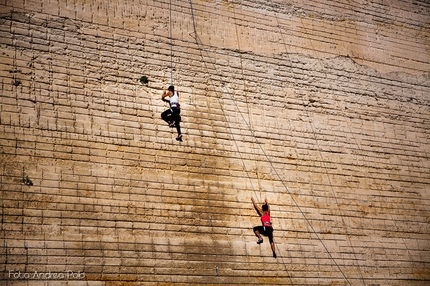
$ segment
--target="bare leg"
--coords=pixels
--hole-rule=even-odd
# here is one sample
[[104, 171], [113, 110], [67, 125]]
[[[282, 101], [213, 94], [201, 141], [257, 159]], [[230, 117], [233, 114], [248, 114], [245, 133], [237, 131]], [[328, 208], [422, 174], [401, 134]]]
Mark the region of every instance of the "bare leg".
[[260, 233], [258, 229], [256, 228], [254, 228], [254, 232], [255, 234], [258, 238], [257, 244], [261, 244], [263, 242], [263, 238], [262, 238]]
[[261, 240], [262, 238], [258, 230], [254, 230], [255, 235]]
[[272, 252], [275, 253], [275, 246], [273, 241], [271, 244], [271, 246]]
[[271, 248], [273, 253], [273, 257], [277, 258], [275, 257], [277, 257], [275, 250], [275, 247], [274, 242], [271, 242]]

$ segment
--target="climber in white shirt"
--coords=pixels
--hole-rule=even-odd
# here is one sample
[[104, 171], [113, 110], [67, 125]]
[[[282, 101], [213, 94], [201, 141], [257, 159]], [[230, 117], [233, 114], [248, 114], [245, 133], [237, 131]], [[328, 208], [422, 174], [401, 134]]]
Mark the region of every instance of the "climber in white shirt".
[[182, 137], [180, 125], [181, 118], [180, 114], [179, 93], [175, 91], [174, 87], [173, 85], [168, 87], [168, 89], [163, 91], [161, 99], [166, 102], [170, 104], [170, 108], [165, 111], [161, 114], [162, 119], [168, 123], [170, 128], [171, 127], [176, 127], [176, 128], [178, 135], [175, 140], [182, 141]]

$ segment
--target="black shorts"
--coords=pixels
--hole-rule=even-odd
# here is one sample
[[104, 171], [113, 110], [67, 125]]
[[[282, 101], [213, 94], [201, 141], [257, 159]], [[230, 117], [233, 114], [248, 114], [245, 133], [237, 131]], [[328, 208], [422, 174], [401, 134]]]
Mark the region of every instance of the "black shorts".
[[269, 227], [260, 226], [256, 226], [255, 228], [254, 226], [254, 233], [257, 229], [260, 234], [268, 237], [271, 244], [273, 241], [273, 228]]

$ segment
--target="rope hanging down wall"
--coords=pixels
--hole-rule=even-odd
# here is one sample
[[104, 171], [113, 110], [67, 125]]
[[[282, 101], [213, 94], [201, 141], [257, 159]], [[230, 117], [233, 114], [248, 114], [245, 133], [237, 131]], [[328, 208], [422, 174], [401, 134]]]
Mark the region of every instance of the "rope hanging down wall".
[[170, 42], [170, 85], [173, 85], [173, 47], [172, 28], [172, 0], [170, 0], [169, 13], [169, 24]]
[[[250, 176], [243, 157], [237, 142], [234, 138], [232, 130], [228, 120], [222, 107], [222, 103], [220, 97], [217, 97], [221, 110], [229, 131], [234, 142], [238, 153], [242, 162], [243, 167], [245, 171], [250, 182], [252, 188], [256, 197], [260, 198], [260, 202], [262, 200], [261, 191], [260, 189], [260, 194], [257, 194], [253, 183]], [[192, 1], [190, 0], [191, 12], [193, 24], [194, 32], [189, 35], [193, 34], [196, 36], [192, 37], [196, 40], [196, 42], [199, 47], [202, 46], [203, 51], [205, 52], [210, 62], [213, 66], [215, 70], [218, 77], [220, 77], [217, 69], [215, 64], [213, 63], [211, 58], [205, 48], [200, 38], [197, 33], [196, 28], [196, 26], [194, 16], [194, 12], [192, 4]], [[222, 80], [220, 80], [223, 84], [224, 88], [226, 89], [228, 94], [231, 96], [231, 95], [229, 91]], [[207, 70], [209, 69], [208, 68], [205, 61], [202, 62], [205, 64]], [[240, 113], [244, 120], [245, 119], [243, 115], [244, 114]], [[252, 131], [252, 130], [248, 125], [248, 129]], [[246, 120], [245, 121], [245, 123], [248, 124]], [[254, 134], [252, 134], [254, 138], [255, 138]], [[236, 102], [233, 103], [236, 104]]]
[[[335, 201], [335, 205], [339, 206], [338, 200], [335, 192], [333, 186], [331, 178], [328, 171], [324, 160], [322, 154], [322, 149], [317, 138], [315, 129], [310, 118], [308, 110], [308, 105], [304, 104], [309, 123], [312, 131], [313, 136], [318, 148], [317, 149], [326, 175]], [[356, 258], [358, 271], [360, 274], [363, 285], [365, 284], [360, 265], [359, 265], [355, 249], [350, 239], [348, 231], [348, 225], [345, 221], [344, 216], [338, 207], [339, 215], [343, 224], [345, 228], [346, 235], [347, 241], [352, 250], [352, 252]], [[357, 140], [354, 136], [350, 125], [345, 114], [344, 108], [340, 107], [339, 104], [340, 100], [337, 100], [336, 92], [334, 93], [335, 101], [335, 106], [340, 110], [343, 117], [348, 127], [350, 133], [356, 143], [359, 150], [361, 150], [361, 147]], [[333, 81], [328, 79], [327, 73], [324, 69], [324, 65], [322, 64], [319, 56], [316, 56], [317, 61], [322, 69], [325, 80], [330, 82], [330, 90], [334, 90], [333, 85]], [[300, 22], [306, 34], [310, 34], [307, 29], [303, 22], [303, 18], [300, 18]], [[309, 42], [312, 49], [317, 54], [317, 50], [314, 46], [310, 37]], [[288, 57], [289, 55], [285, 41], [282, 36], [282, 38]], [[275, 15], [280, 33], [282, 35], [282, 33], [278, 19]], [[291, 70], [293, 73], [293, 68], [291, 65]]]
[[[229, 96], [235, 107], [243, 120], [243, 121], [252, 135], [253, 138], [259, 147], [263, 154], [263, 155], [268, 162], [285, 189], [300, 212], [312, 231], [314, 233], [329, 256], [329, 257], [333, 262], [349, 285], [352, 285], [336, 261], [319, 235], [316, 231], [300, 206], [279, 174], [272, 161], [268, 156], [265, 151], [261, 144], [256, 137], [254, 132], [241, 111], [231, 93], [222, 80], [222, 78], [219, 73], [216, 66], [213, 62], [208, 52], [205, 48], [196, 30], [196, 26], [195, 22], [194, 13], [192, 5], [192, 0], [190, 0], [192, 20], [193, 20], [194, 33], [196, 42], [199, 47], [201, 46], [208, 58], [210, 63], [212, 64], [216, 74], [220, 80], [226, 92]], [[221, 102], [219, 103], [222, 109]], [[221, 100], [218, 98], [219, 101]]]
[[[314, 231], [323, 246], [330, 257], [330, 259], [334, 262], [336, 266], [342, 274], [347, 282], [351, 285], [350, 281], [348, 279], [336, 261], [332, 256], [330, 251], [328, 249], [324, 243], [320, 238], [317, 232]], [[275, 11], [275, 17], [277, 25], [278, 30], [282, 40], [282, 44], [284, 45], [289, 62], [292, 62], [290, 58], [289, 52], [284, 38], [283, 35], [280, 23], [276, 13]], [[319, 153], [322, 158], [321, 152], [321, 149], [318, 141], [316, 137], [316, 133], [312, 121], [309, 116], [308, 111], [307, 113], [308, 121], [311, 127], [312, 132], [317, 143]], [[294, 74], [293, 66], [291, 64], [291, 72]], [[326, 169], [328, 168], [324, 164], [324, 170], [325, 168], [327, 175], [328, 173]], [[345, 223], [343, 219], [343, 216], [341, 216], [344, 225], [346, 224]], [[330, 178], [329, 177], [330, 186], [332, 186]], [[338, 205], [337, 200], [336, 201], [336, 205]], [[360, 273], [361, 275], [361, 270], [359, 267]], [[325, 75], [327, 79], [327, 75], [325, 74]], [[313, 229], [311, 225], [309, 226]], [[355, 254], [355, 251], [352, 252]], [[303, 105], [307, 106], [306, 104]], [[294, 76], [293, 79], [294, 81]]]

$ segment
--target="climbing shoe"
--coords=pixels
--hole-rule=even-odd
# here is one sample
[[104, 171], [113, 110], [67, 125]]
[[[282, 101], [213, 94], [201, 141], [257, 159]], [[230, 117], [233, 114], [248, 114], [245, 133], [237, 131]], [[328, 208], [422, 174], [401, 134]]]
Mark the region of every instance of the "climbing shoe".
[[262, 237], [261, 240], [260, 238], [257, 242], [257, 244], [261, 244], [263, 241]]
[[182, 143], [182, 134], [181, 134], [177, 136], [176, 139], [177, 141], [181, 141]]

